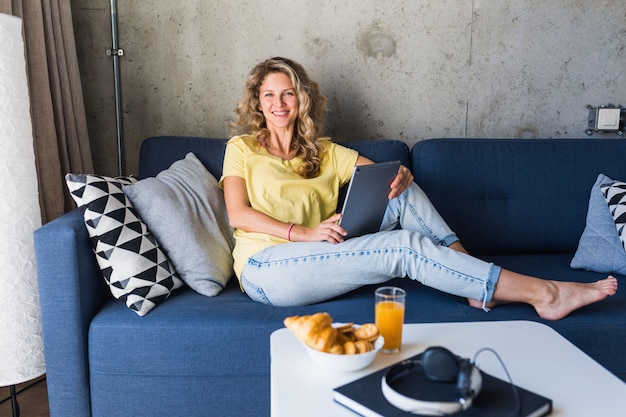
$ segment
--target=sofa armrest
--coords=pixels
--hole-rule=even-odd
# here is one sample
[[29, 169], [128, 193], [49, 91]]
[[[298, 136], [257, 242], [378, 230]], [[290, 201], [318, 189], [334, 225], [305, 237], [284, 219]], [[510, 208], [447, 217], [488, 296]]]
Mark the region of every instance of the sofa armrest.
[[48, 223], [35, 231], [34, 237], [40, 296], [41, 313], [51, 415], [76, 416], [87, 416], [91, 414], [90, 407], [89, 378], [87, 342], [88, 331], [91, 320], [110, 296], [96, 261], [84, 223], [82, 213], [76, 209]]

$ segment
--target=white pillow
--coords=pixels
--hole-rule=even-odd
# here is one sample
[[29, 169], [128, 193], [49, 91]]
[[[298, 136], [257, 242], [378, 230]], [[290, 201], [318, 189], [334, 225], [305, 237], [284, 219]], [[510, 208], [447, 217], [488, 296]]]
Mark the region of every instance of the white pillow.
[[175, 162], [167, 169], [157, 175], [123, 187], [124, 192], [132, 202], [139, 215], [155, 236], [174, 265], [182, 280], [195, 291], [206, 296], [215, 296], [222, 290], [233, 274], [232, 250], [234, 245], [233, 231], [228, 222], [223, 193], [217, 181], [193, 153], [188, 153], [184, 159]]
[[626, 183], [619, 181], [615, 181], [614, 183], [605, 185], [601, 187], [603, 193], [610, 210], [622, 247], [626, 249], [626, 232], [625, 228], [626, 224]]
[[167, 299], [173, 290], [183, 285], [169, 261], [146, 226], [139, 218], [122, 190], [122, 186], [137, 181], [132, 178], [114, 178], [103, 176], [78, 174], [66, 174], [66, 181], [69, 191], [79, 208], [83, 210], [84, 221], [93, 246], [97, 261], [111, 292], [114, 297], [125, 301], [127, 306], [142, 317], [157, 305]]

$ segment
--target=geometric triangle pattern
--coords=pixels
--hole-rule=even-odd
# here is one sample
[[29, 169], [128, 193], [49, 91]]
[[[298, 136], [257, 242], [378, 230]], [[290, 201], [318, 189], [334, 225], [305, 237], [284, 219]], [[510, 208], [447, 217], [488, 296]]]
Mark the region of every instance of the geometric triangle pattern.
[[626, 233], [625, 229], [626, 223], [626, 183], [617, 181], [612, 184], [608, 184], [601, 187], [603, 193], [616, 226], [617, 232], [623, 247], [626, 249]]
[[67, 174], [65, 178], [70, 194], [83, 213], [84, 220], [98, 264], [113, 296], [125, 302], [127, 306], [142, 317], [159, 304], [167, 299], [173, 290], [182, 286], [183, 282], [178, 276], [173, 266], [145, 224], [138, 216], [130, 201], [123, 192], [122, 187], [138, 181], [131, 177], [111, 177], [81, 174]]

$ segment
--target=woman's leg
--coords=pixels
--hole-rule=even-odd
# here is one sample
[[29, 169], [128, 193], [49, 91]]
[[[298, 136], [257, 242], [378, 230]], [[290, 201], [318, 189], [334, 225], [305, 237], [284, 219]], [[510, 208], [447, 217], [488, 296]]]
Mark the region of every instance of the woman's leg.
[[[493, 296], [492, 302], [486, 305], [494, 305], [504, 302], [522, 302], [532, 305], [540, 317], [549, 320], [557, 320], [563, 318], [576, 309], [602, 300], [607, 297], [615, 294], [618, 284], [616, 279], [611, 276], [592, 283], [583, 283], [546, 280], [513, 272], [502, 268]], [[470, 306], [481, 307], [481, 302], [470, 299]]]
[[557, 321], [578, 308], [601, 300], [615, 293], [617, 288], [617, 279], [611, 277], [592, 283], [581, 283], [550, 281], [512, 272], [472, 257], [458, 250], [436, 245], [420, 233], [398, 230], [354, 238], [337, 245], [326, 243], [295, 243], [279, 245], [262, 251], [250, 259], [242, 274], [242, 286], [250, 298], [263, 303], [280, 306], [309, 304], [323, 301], [345, 293], [365, 285], [382, 283], [394, 277], [408, 277], [445, 292], [469, 298], [473, 306], [485, 308], [493, 300], [497, 302], [521, 302], [531, 304], [541, 318]]
[[324, 242], [316, 243], [293, 243], [280, 245], [264, 250], [250, 258], [241, 275], [242, 286], [251, 299], [273, 305], [299, 305], [319, 302], [342, 294], [364, 285], [382, 283], [394, 277], [408, 277], [445, 292], [466, 297], [490, 301], [501, 268], [445, 246], [437, 245], [420, 233], [404, 230], [395, 230], [350, 239], [337, 245]]
[[[381, 230], [392, 230], [399, 227], [404, 229], [413, 230], [423, 234], [431, 239], [435, 244], [447, 246], [463, 253], [468, 253], [462, 245], [455, 234], [443, 219], [423, 191], [417, 184], [413, 183], [401, 196], [389, 202], [381, 228]], [[487, 302], [469, 298], [469, 304], [475, 307], [486, 309], [493, 307], [499, 303], [495, 301]]]
[[410, 187], [400, 196], [390, 201], [387, 208], [381, 227], [381, 230], [387, 231], [399, 228], [418, 232], [427, 237], [437, 245], [448, 246], [459, 241], [457, 237], [440, 215], [421, 188], [413, 182]]
[[[600, 301], [608, 296], [614, 295], [617, 289], [618, 283], [614, 277], [610, 276], [605, 279], [590, 283], [567, 282], [546, 280], [502, 269], [491, 301], [486, 303], [475, 299], [469, 299], [469, 304], [474, 307], [481, 308], [490, 308], [502, 304], [512, 302], [522, 302], [532, 305], [540, 317], [549, 320], [557, 320], [563, 318], [576, 309], [595, 302]], [[467, 253], [465, 249], [459, 242], [455, 242], [450, 248]]]
[[[592, 283], [581, 283], [554, 281], [549, 281], [502, 269], [491, 301], [469, 298], [469, 305], [479, 308], [489, 308], [503, 303], [514, 302], [522, 302], [531, 304], [542, 318], [553, 320], [563, 318], [571, 312], [585, 305], [599, 301], [615, 293], [617, 288], [617, 280], [611, 276], [605, 279]], [[425, 194], [418, 186], [414, 184], [402, 196], [390, 203], [387, 211], [383, 228], [389, 230], [397, 226], [418, 231], [427, 236], [437, 244], [447, 245], [451, 248], [464, 253], [468, 253], [438, 213]]]

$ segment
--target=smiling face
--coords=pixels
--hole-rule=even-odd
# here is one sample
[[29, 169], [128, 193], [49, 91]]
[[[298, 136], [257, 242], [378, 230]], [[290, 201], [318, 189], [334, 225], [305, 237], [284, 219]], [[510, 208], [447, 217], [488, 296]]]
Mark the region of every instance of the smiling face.
[[259, 104], [266, 121], [266, 125], [269, 130], [277, 130], [293, 128], [298, 115], [298, 109], [299, 103], [295, 89], [288, 75], [281, 72], [272, 72], [267, 75], [261, 84], [259, 91]]

